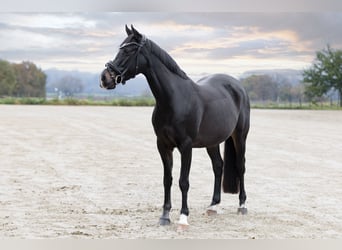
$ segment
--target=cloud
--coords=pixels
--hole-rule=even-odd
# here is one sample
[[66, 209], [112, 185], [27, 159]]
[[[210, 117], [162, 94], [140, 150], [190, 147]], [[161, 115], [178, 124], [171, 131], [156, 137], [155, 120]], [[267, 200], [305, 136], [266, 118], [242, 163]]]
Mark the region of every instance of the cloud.
[[227, 65], [237, 74], [260, 67], [303, 67], [311, 62], [317, 50], [322, 49], [328, 43], [338, 49], [342, 47], [342, 34], [339, 30], [342, 25], [342, 13], [335, 12], [323, 13], [239, 13], [235, 12], [219, 13], [149, 12], [106, 13], [97, 12], [93, 13], [0, 13], [0, 58], [12, 61], [31, 60], [45, 69], [54, 65], [63, 69], [68, 68], [93, 71], [97, 71], [103, 66], [105, 62], [114, 57], [119, 45], [126, 36], [124, 25], [134, 24], [136, 28], [171, 54], [180, 65], [194, 74], [208, 73], [221, 70], [227, 70]]

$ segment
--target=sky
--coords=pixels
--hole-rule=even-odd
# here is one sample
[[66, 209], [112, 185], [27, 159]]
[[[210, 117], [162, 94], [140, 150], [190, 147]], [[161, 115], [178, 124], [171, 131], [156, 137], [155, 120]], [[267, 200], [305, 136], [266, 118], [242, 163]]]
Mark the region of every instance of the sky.
[[309, 67], [314, 59], [316, 51], [324, 48], [328, 43], [335, 49], [342, 49], [342, 12], [319, 12], [314, 12], [165, 12], [46, 12], [40, 13], [32, 12], [0, 13], [0, 58], [12, 62], [31, 61], [44, 70], [54, 68], [65, 70], [76, 70], [96, 73], [101, 71], [107, 61], [113, 59], [118, 50], [118, 46], [126, 38], [125, 24], [133, 24], [135, 28], [168, 52], [188, 75], [195, 78], [212, 73], [225, 73], [238, 77], [246, 71], [272, 69], [294, 69], [301, 70]]

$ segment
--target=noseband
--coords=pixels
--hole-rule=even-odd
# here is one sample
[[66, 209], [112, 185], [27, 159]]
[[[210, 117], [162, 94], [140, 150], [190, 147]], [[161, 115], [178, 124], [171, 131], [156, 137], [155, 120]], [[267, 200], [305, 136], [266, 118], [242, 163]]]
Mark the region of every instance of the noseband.
[[[122, 71], [115, 65], [114, 60], [113, 61], [109, 61], [105, 66], [110, 74], [110, 75], [112, 79], [116, 85], [121, 83], [123, 84], [125, 83], [124, 78], [124, 74], [128, 71], [129, 67], [133, 61], [132, 62], [133, 57], [131, 55], [130, 57], [130, 61], [127, 65], [126, 69]], [[120, 50], [126, 47], [133, 45], [137, 46], [138, 48], [134, 55], [135, 55], [135, 77], [138, 73], [139, 68], [138, 61], [138, 56], [142, 47], [145, 45], [146, 41], [147, 40], [145, 36], [143, 36], [140, 43], [134, 42], [130, 42], [122, 44], [119, 48]]]

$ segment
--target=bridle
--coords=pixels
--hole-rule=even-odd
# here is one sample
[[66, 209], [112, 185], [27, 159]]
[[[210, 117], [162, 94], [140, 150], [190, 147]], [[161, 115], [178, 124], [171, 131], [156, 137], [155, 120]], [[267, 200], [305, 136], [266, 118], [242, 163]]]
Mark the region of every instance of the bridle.
[[129, 67], [133, 62], [132, 60], [134, 55], [135, 57], [135, 73], [134, 78], [138, 73], [139, 68], [138, 61], [138, 56], [142, 48], [146, 43], [147, 38], [143, 35], [141, 40], [140, 43], [134, 42], [130, 42], [122, 44], [119, 48], [120, 50], [126, 47], [133, 45], [137, 46], [138, 48], [134, 54], [129, 57], [130, 62], [127, 65], [126, 69], [122, 71], [115, 65], [114, 60], [107, 62], [105, 65], [112, 79], [116, 85], [120, 83], [125, 84], [124, 74], [128, 71]]

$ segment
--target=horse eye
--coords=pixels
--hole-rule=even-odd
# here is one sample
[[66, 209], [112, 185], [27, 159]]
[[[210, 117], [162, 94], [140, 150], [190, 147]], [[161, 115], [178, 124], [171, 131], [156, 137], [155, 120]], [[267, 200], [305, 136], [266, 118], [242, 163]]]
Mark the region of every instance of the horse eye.
[[135, 50], [136, 49], [132, 47], [134, 46], [126, 46], [128, 47], [124, 48], [124, 52], [128, 54], [133, 53]]

